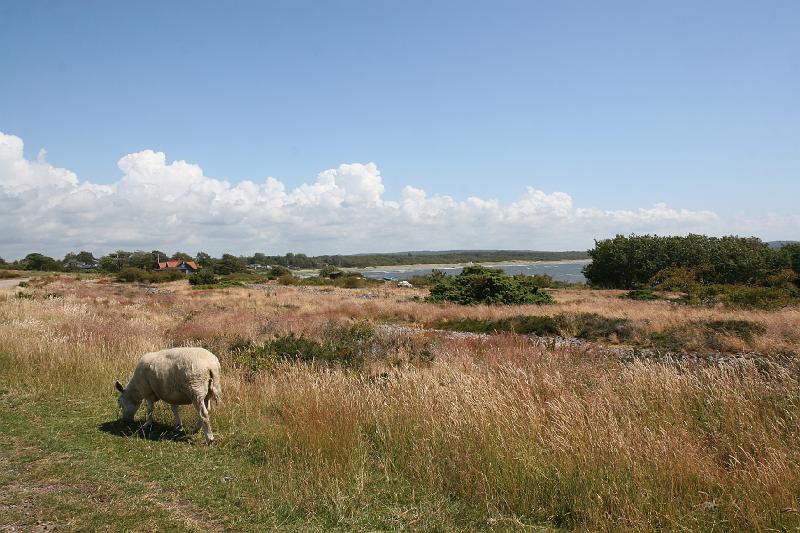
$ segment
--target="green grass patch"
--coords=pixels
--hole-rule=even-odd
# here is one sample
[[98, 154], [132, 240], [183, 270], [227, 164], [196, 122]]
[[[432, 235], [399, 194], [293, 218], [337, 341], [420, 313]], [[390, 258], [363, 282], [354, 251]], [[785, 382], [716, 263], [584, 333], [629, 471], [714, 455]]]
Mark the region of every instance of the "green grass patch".
[[552, 336], [575, 337], [585, 340], [624, 340], [632, 337], [634, 330], [632, 322], [627, 319], [606, 317], [593, 313], [580, 313], [576, 314], [562, 313], [553, 316], [541, 315], [518, 316], [497, 320], [487, 320], [468, 318], [435, 322], [432, 327], [445, 330], [480, 333], [498, 333], [505, 332], [521, 334], [531, 334], [541, 336]]

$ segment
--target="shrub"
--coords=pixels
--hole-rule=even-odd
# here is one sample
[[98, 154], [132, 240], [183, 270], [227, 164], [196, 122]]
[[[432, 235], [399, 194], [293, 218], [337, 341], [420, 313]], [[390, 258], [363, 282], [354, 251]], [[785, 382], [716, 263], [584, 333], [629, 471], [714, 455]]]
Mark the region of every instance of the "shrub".
[[10, 279], [17, 278], [21, 277], [19, 273], [11, 271], [5, 270], [0, 270], [0, 279]]
[[756, 335], [762, 335], [766, 333], [767, 329], [765, 325], [761, 323], [747, 320], [718, 320], [705, 323], [706, 328], [715, 332], [733, 336], [746, 340], [751, 340]]
[[128, 267], [123, 269], [118, 273], [116, 278], [118, 281], [130, 283], [132, 282], [143, 283], [159, 283], [183, 279], [185, 276], [182, 272], [178, 271], [151, 272], [135, 267]]
[[169, 271], [161, 271], [149, 272], [149, 277], [148, 281], [151, 283], [158, 283], [181, 280], [187, 276], [180, 271], [176, 270], [171, 270]]
[[337, 267], [329, 265], [326, 265], [320, 269], [318, 275], [319, 277], [326, 278], [330, 277], [332, 273], [341, 271]]
[[640, 301], [645, 301], [658, 300], [659, 296], [655, 295], [650, 289], [635, 289], [629, 291], [620, 297], [622, 298]]
[[244, 283], [262, 283], [266, 282], [269, 278], [267, 275], [259, 273], [251, 272], [239, 272], [230, 274], [221, 277], [220, 281], [236, 281]]
[[133, 267], [128, 267], [123, 269], [118, 273], [116, 278], [118, 281], [131, 283], [132, 282], [146, 283], [150, 278], [149, 273], [145, 270]]
[[214, 273], [211, 269], [202, 269], [189, 276], [189, 283], [194, 286], [201, 285], [212, 285], [218, 282], [217, 278]]
[[238, 362], [253, 371], [269, 368], [272, 362], [285, 361], [353, 369], [361, 368], [366, 357], [375, 355], [375, 332], [370, 324], [363, 322], [344, 326], [332, 322], [326, 327], [321, 341], [315, 340], [293, 333], [273, 339], [261, 345], [238, 348], [235, 358]]
[[447, 301], [465, 305], [482, 303], [487, 304], [545, 304], [554, 303], [552, 297], [540, 289], [530, 277], [522, 276], [509, 276], [498, 269], [491, 269], [481, 266], [467, 266], [459, 275], [445, 278], [434, 285], [430, 290], [430, 294], [425, 300], [432, 302], [442, 302]]
[[458, 319], [434, 323], [435, 328], [455, 331], [481, 333], [493, 333], [508, 332], [520, 334], [532, 334], [540, 336], [556, 336], [561, 334], [557, 320], [550, 316], [518, 316], [497, 320], [485, 320], [470, 318]]
[[342, 278], [341, 286], [345, 288], [361, 288], [366, 287], [367, 283], [366, 279], [362, 277], [349, 276]]
[[575, 315], [558, 315], [557, 319], [561, 321], [561, 331], [571, 331], [575, 337], [585, 340], [611, 339], [615, 338], [622, 340], [629, 338], [633, 335], [633, 328], [630, 319], [605, 317], [595, 313], [579, 313]]
[[282, 285], [295, 285], [299, 284], [300, 278], [296, 278], [290, 273], [288, 274], [284, 274], [277, 278], [278, 283]]
[[601, 339], [618, 340], [625, 340], [633, 337], [634, 331], [632, 322], [628, 319], [606, 317], [593, 313], [568, 314], [562, 313], [554, 316], [518, 316], [493, 321], [469, 318], [459, 319], [434, 323], [434, 327], [455, 331], [461, 331], [479, 333], [486, 333], [509, 332], [521, 334], [533, 334], [539, 336], [554, 336], [575, 337], [585, 340], [597, 340]]
[[292, 274], [290, 269], [284, 266], [278, 265], [272, 265], [270, 269], [267, 274], [269, 279], [277, 279], [283, 276], [291, 276]]
[[800, 303], [800, 291], [795, 287], [765, 287], [738, 285], [704, 285], [698, 284], [690, 288], [683, 300], [691, 304], [722, 304], [733, 307], [763, 309], [776, 309]]
[[653, 346], [672, 352], [679, 352], [684, 350], [688, 344], [687, 339], [677, 331], [673, 329], [668, 329], [668, 330], [650, 333], [649, 339]]

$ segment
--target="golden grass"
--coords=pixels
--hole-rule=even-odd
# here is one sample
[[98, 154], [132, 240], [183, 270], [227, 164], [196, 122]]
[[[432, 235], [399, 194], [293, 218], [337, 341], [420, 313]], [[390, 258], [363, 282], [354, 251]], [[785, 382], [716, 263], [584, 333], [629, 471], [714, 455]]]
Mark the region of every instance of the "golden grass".
[[[260, 342], [290, 332], [316, 336], [329, 321], [396, 320], [422, 325], [455, 318], [496, 319], [513, 315], [590, 312], [631, 319], [642, 333], [685, 328], [698, 321], [733, 319], [757, 321], [767, 325], [767, 333], [747, 342], [730, 338], [728, 348], [762, 351], [766, 357], [796, 349], [800, 320], [797, 308], [770, 312], [678, 307], [667, 303], [621, 300], [612, 291], [556, 290], [557, 306], [485, 307], [436, 306], [409, 300], [417, 291], [386, 288], [356, 290], [303, 287], [193, 291], [179, 283], [163, 284], [154, 295], [134, 286], [60, 276], [27, 290], [35, 299], [18, 299], [10, 292], [0, 295], [0, 376], [7, 386], [55, 398], [106, 398], [113, 412], [112, 381], [126, 377], [141, 352], [184, 343], [212, 346], [223, 363], [225, 402], [211, 414], [224, 453], [247, 458], [259, 481], [244, 498], [260, 513], [259, 500], [276, 499], [275, 489], [294, 512], [312, 517], [324, 510], [355, 529], [370, 528], [356, 519], [360, 506], [376, 506], [410, 487], [407, 513], [437, 518], [436, 502], [455, 501], [468, 510], [469, 527], [533, 524], [587, 530], [785, 530], [800, 527], [800, 383], [796, 362], [762, 366], [754, 362], [705, 366], [648, 362], [625, 363], [598, 350], [576, 347], [548, 349], [512, 335], [435, 341], [433, 362], [412, 362], [408, 357], [376, 358], [361, 372], [325, 369], [286, 363], [256, 375], [235, 367], [229, 348], [234, 341]], [[394, 516], [390, 525], [425, 524]]]

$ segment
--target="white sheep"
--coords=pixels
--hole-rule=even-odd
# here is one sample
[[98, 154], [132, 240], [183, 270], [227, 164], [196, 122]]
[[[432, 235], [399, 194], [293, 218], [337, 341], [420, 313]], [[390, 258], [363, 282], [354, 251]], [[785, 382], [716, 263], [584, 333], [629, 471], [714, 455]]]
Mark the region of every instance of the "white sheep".
[[209, 421], [210, 399], [221, 401], [220, 365], [216, 356], [207, 350], [200, 348], [173, 348], [145, 354], [141, 357], [127, 386], [123, 388], [118, 380], [114, 385], [121, 394], [118, 399], [124, 420], [131, 421], [144, 399], [147, 403], [147, 414], [145, 427], [152, 426], [154, 402], [161, 400], [170, 404], [175, 417], [176, 429], [183, 430], [178, 406], [192, 404], [198, 412], [199, 419], [195, 432], [202, 427], [207, 445], [213, 443], [214, 438]]

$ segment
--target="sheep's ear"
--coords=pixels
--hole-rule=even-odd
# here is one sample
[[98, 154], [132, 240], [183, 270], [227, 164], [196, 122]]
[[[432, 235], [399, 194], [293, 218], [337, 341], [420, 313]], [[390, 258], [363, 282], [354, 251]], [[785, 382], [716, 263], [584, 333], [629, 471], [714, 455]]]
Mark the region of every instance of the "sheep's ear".
[[123, 387], [118, 380], [115, 383], [115, 388], [121, 393], [125, 392]]

